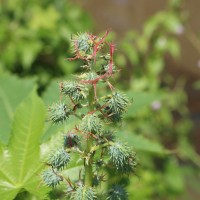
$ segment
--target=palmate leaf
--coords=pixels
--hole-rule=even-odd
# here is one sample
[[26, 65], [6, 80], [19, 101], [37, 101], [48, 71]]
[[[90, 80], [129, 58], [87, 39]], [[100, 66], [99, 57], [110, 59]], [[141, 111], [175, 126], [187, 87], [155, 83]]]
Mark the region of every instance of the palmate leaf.
[[26, 191], [31, 193], [41, 198], [43, 198], [46, 192], [46, 188], [40, 186], [40, 179], [39, 175], [43, 166], [42, 162], [40, 162], [40, 146], [39, 144], [42, 132], [43, 132], [45, 116], [45, 107], [43, 103], [40, 98], [36, 94], [35, 88], [28, 97], [20, 105], [16, 110], [12, 127], [12, 135], [9, 143], [0, 156], [1, 161], [0, 166], [0, 197], [5, 200], [13, 199], [18, 193], [22, 191]]
[[14, 76], [10, 76], [6, 75], [7, 76], [1, 76], [0, 79], [0, 131], [0, 141], [4, 144], [8, 144], [9, 139], [11, 130], [11, 126], [13, 118], [14, 113], [16, 108], [30, 92], [33, 88], [35, 84], [35, 80], [18, 79], [18, 78]]

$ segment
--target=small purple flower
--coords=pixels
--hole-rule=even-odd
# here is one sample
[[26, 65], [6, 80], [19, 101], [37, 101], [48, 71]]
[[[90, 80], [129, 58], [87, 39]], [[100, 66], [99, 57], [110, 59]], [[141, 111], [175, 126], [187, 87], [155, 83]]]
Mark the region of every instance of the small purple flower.
[[184, 33], [185, 29], [183, 25], [179, 25], [178, 27], [177, 25], [176, 32], [177, 35], [182, 35]]
[[156, 111], [157, 110], [159, 110], [161, 108], [162, 104], [160, 101], [153, 101], [151, 104], [151, 108]]

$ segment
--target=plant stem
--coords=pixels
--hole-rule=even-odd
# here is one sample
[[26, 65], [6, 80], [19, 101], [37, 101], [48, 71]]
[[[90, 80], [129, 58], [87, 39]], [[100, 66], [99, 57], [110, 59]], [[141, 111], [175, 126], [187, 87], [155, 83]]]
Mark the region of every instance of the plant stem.
[[[90, 151], [93, 143], [93, 139], [89, 134], [88, 136], [86, 146], [86, 153], [91, 156], [90, 157], [88, 163], [85, 163], [85, 185], [90, 186], [92, 186], [93, 178], [93, 170], [92, 166], [93, 158], [93, 154], [90, 154]], [[89, 111], [93, 111], [94, 109], [94, 103], [93, 105], [94, 97], [94, 91], [92, 86], [89, 91], [88, 104], [89, 102]]]

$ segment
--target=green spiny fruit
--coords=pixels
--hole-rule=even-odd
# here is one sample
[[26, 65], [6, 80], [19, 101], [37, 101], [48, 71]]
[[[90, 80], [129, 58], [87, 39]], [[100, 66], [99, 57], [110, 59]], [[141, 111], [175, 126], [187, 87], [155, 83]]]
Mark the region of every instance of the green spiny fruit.
[[63, 178], [60, 176], [56, 174], [56, 172], [51, 169], [49, 169], [42, 172], [44, 173], [42, 175], [44, 182], [47, 186], [54, 187], [58, 185], [58, 183], [59, 185], [62, 180], [63, 182]]
[[49, 106], [48, 111], [49, 121], [52, 121], [54, 123], [60, 123], [60, 122], [62, 123], [68, 118], [71, 113], [71, 110], [68, 108], [67, 107], [64, 103], [60, 102], [58, 103], [54, 103], [53, 105]]
[[96, 200], [97, 198], [96, 199], [96, 194], [93, 189], [92, 187], [83, 186], [79, 186], [73, 194], [71, 199], [74, 200]]
[[105, 98], [105, 102], [107, 103], [109, 108], [112, 113], [121, 113], [125, 111], [129, 102], [126, 96], [123, 94], [119, 92], [114, 92], [113, 94]]
[[[110, 63], [107, 64], [103, 65], [102, 64], [101, 70], [100, 68], [99, 74], [101, 74], [101, 75], [106, 73], [109, 69], [110, 65]], [[117, 71], [116, 68], [116, 66], [112, 64], [112, 69], [113, 73]]]
[[109, 190], [107, 199], [105, 200], [128, 200], [128, 196], [127, 193], [122, 186], [118, 185], [113, 185], [115, 186], [111, 186], [113, 187]]
[[90, 71], [92, 72], [85, 73], [77, 77], [85, 81], [94, 80], [98, 78], [99, 76], [98, 77], [97, 73]]
[[91, 114], [89, 114], [85, 115], [80, 126], [80, 130], [86, 133], [91, 133], [93, 134], [100, 133], [102, 128], [102, 124], [100, 119], [99, 119], [95, 113]]
[[83, 85], [79, 83], [72, 81], [66, 81], [61, 84], [62, 85], [61, 90], [62, 93], [69, 96], [73, 101], [78, 102], [86, 98], [87, 94], [87, 88]]
[[113, 164], [114, 164], [118, 171], [119, 171], [122, 173], [128, 174], [132, 172], [134, 172], [135, 169], [137, 164], [135, 160], [135, 153], [126, 145], [119, 142], [114, 142], [109, 148], [109, 152], [110, 158]]
[[58, 150], [52, 155], [51, 155], [48, 161], [48, 164], [52, 166], [53, 168], [57, 169], [57, 170], [65, 168], [63, 167], [68, 164], [70, 160], [70, 155], [63, 149], [65, 148], [62, 148]]
[[[74, 43], [74, 47], [75, 51], [78, 51], [79, 54], [83, 57], [86, 57], [92, 54], [93, 52], [93, 42], [90, 38], [89, 34], [87, 33], [84, 33], [76, 35], [74, 39], [73, 38]], [[76, 53], [77, 53], [77, 52], [74, 52]]]
[[106, 97], [104, 101], [106, 102], [106, 105], [104, 109], [102, 110], [109, 116], [109, 120], [110, 120], [115, 123], [121, 121], [123, 112], [125, 112], [125, 111], [127, 107], [129, 102], [125, 95], [120, 93], [121, 92], [114, 92], [113, 94]]

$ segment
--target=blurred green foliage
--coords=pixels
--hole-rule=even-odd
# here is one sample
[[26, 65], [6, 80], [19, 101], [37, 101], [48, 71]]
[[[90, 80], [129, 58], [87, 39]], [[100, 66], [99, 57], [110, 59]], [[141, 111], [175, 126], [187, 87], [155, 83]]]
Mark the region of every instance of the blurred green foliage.
[[[145, 23], [142, 31], [130, 31], [119, 41], [115, 57], [116, 65], [122, 68], [120, 77], [116, 77], [116, 82], [121, 89], [127, 90], [129, 96], [133, 101], [125, 116], [125, 123], [121, 125], [121, 131], [118, 136], [124, 141], [132, 145], [137, 152], [140, 165], [135, 177], [132, 177], [130, 183], [126, 182], [126, 177], [113, 176], [111, 172], [109, 178], [110, 184], [115, 181], [123, 182], [127, 187], [130, 199], [155, 199], [177, 199], [179, 195], [184, 194], [188, 196], [186, 189], [186, 177], [194, 186], [196, 180], [200, 175], [198, 169], [200, 165], [200, 158], [195, 151], [191, 142], [191, 134], [192, 124], [189, 118], [189, 112], [187, 106], [187, 96], [184, 90], [185, 78], [175, 79], [165, 71], [165, 57], [169, 56], [177, 61], [180, 57], [181, 51], [178, 36], [184, 33], [185, 16], [181, 10], [182, 0], [171, 0], [167, 9], [156, 14]], [[39, 87], [45, 90], [42, 95], [44, 102], [50, 104], [57, 99], [57, 77], [69, 75], [79, 69], [77, 63], [63, 61], [67, 57], [71, 57], [68, 53], [70, 35], [77, 32], [91, 31], [92, 27], [91, 20], [85, 12], [68, 0], [46, 0], [42, 1], [34, 0], [2, 0], [0, 8], [0, 127], [0, 141], [2, 145], [0, 146], [1, 160], [5, 160], [0, 167], [0, 193], [4, 199], [12, 199], [19, 193], [16, 199], [31, 199], [29, 193], [33, 194], [35, 190], [30, 190], [31, 187], [35, 189], [39, 182], [37, 173], [29, 179], [25, 179], [24, 173], [31, 172], [27, 168], [23, 168], [20, 181], [17, 176], [18, 171], [14, 170], [12, 165], [21, 165], [20, 161], [22, 152], [15, 156], [12, 161], [5, 157], [5, 152], [13, 151], [14, 145], [9, 143], [16, 137], [25, 137], [25, 132], [16, 131], [18, 128], [16, 122], [27, 119], [22, 114], [27, 111], [28, 103], [24, 101], [28, 95], [39, 107], [43, 107], [35, 94], [29, 95], [34, 88], [37, 81]], [[46, 123], [43, 131], [38, 137], [42, 144], [34, 143], [37, 150], [36, 158], [46, 155], [50, 146], [54, 146], [55, 137], [70, 129], [73, 124], [73, 120], [64, 126], [50, 127]], [[33, 145], [30, 140], [21, 139], [26, 150], [30, 151]], [[32, 163], [24, 162], [24, 166], [29, 166], [31, 170], [40, 159], [35, 159]], [[44, 188], [40, 188], [41, 195], [48, 191]], [[41, 199], [40, 193], [35, 194], [35, 199]], [[15, 73], [24, 79], [9, 75]], [[18, 141], [16, 149], [22, 144]], [[35, 131], [29, 131], [30, 136]], [[199, 88], [198, 82], [195, 88]], [[42, 168], [38, 168], [38, 174]], [[10, 177], [14, 171], [16, 174]], [[51, 138], [50, 143], [46, 143]], [[77, 169], [72, 167], [72, 171]]]
[[[145, 23], [142, 32], [132, 31], [128, 32], [121, 42], [118, 44], [119, 54], [115, 56], [117, 61], [116, 65], [126, 66], [120, 78], [125, 83], [120, 85], [128, 91], [133, 100], [133, 104], [128, 110], [125, 124], [122, 126], [121, 139], [134, 146], [140, 159], [141, 166], [137, 172], [139, 179], [133, 178], [129, 184], [128, 189], [130, 195], [130, 199], [175, 199], [185, 191], [187, 183], [184, 169], [187, 168], [192, 174], [196, 173], [196, 168], [200, 167], [200, 156], [196, 153], [191, 140], [192, 123], [189, 117], [189, 111], [187, 107], [187, 96], [184, 90], [185, 82], [184, 76], [176, 79], [165, 70], [165, 60], [166, 56], [170, 57], [176, 61], [180, 60], [181, 50], [178, 38], [179, 34], [184, 34], [185, 14], [181, 9], [183, 1], [171, 0], [167, 9], [156, 14]], [[145, 104], [145, 107], [140, 107]]]
[[64, 58], [69, 57], [69, 41], [71, 34], [81, 31], [90, 31], [92, 27], [92, 22], [87, 13], [82, 10], [78, 5], [73, 5], [70, 0], [45, 0], [41, 1], [37, 0], [5, 0], [1, 1], [0, 12], [0, 72], [7, 71], [18, 74], [20, 76], [36, 76], [41, 87], [47, 84], [51, 78], [74, 72], [77, 68], [74, 64], [69, 62], [66, 64]]

